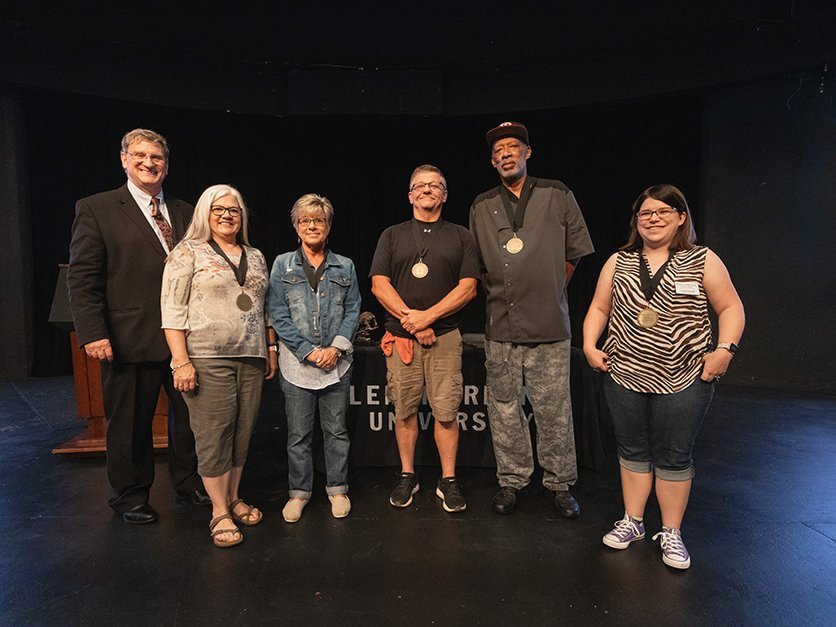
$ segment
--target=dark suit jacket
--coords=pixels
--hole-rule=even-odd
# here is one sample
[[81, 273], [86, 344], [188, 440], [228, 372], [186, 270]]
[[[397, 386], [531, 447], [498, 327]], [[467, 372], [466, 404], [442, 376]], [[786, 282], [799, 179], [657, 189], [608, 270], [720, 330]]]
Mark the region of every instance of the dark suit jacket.
[[[80, 345], [109, 337], [117, 361], [132, 363], [164, 360], [170, 354], [161, 327], [160, 297], [162, 276], [166, 254], [157, 236], [125, 185], [119, 188], [81, 199], [77, 202], [70, 247], [70, 260], [67, 278], [73, 320]], [[191, 218], [194, 207], [166, 193], [165, 198], [176, 240], [181, 238]]]

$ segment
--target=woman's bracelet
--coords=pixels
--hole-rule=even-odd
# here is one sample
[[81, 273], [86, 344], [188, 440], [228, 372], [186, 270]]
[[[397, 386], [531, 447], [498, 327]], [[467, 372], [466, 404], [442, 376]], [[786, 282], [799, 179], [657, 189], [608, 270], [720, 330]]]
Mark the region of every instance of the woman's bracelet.
[[172, 359], [172, 361], [170, 364], [172, 375], [178, 369], [186, 366], [191, 364], [192, 362], [189, 360], [181, 364], [175, 366]]

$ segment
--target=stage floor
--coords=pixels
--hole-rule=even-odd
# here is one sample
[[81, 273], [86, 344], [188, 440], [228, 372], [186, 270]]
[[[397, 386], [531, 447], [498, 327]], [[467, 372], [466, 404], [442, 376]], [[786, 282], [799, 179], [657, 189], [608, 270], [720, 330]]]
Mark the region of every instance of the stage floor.
[[836, 594], [836, 398], [720, 386], [697, 445], [697, 475], [682, 533], [692, 557], [691, 569], [679, 573], [665, 566], [651, 537], [661, 524], [654, 499], [647, 512], [648, 538], [624, 551], [609, 550], [599, 539], [622, 514], [616, 463], [610, 440], [607, 469], [599, 473], [584, 468], [574, 490], [583, 512], [574, 522], [558, 518], [548, 498], [538, 487], [530, 487], [513, 516], [494, 515], [489, 506], [497, 487], [492, 469], [461, 468], [459, 475], [469, 500], [466, 513], [447, 515], [434, 495], [437, 468], [420, 468], [421, 489], [411, 507], [399, 511], [387, 504], [397, 469], [357, 468], [349, 475], [353, 508], [349, 518], [337, 521], [330, 516], [321, 476], [317, 475], [316, 493], [299, 523], [287, 526], [280, 517], [286, 497], [286, 458], [280, 406], [261, 416], [241, 494], [266, 512], [263, 524], [244, 529], [245, 543], [228, 551], [212, 547], [208, 531], [209, 509], [175, 504], [163, 455], [159, 456], [151, 502], [160, 514], [159, 524], [128, 526], [108, 509], [104, 459], [55, 456], [50, 450], [79, 431], [70, 377], [0, 383], [0, 504], [4, 542], [0, 551], [0, 625], [256, 625], [260, 624], [361, 625], [764, 625], [832, 625]]

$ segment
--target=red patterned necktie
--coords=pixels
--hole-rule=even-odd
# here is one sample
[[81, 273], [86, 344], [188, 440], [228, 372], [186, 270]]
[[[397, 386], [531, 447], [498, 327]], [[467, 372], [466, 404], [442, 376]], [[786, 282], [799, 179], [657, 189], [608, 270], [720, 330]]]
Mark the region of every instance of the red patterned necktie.
[[159, 210], [159, 199], [156, 197], [151, 197], [151, 214], [159, 228], [168, 248], [169, 252], [175, 247], [175, 242], [170, 225], [164, 216]]

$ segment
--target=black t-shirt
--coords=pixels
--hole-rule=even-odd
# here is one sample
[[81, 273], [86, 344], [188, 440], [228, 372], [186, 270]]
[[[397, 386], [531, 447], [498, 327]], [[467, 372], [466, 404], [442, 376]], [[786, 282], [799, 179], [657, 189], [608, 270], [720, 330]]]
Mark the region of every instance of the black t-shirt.
[[[456, 287], [461, 279], [468, 278], [478, 279], [480, 275], [478, 256], [472, 236], [465, 227], [442, 220], [432, 223], [417, 222], [421, 227], [420, 243], [428, 249], [423, 261], [430, 269], [426, 277], [419, 279], [412, 275], [412, 266], [419, 261], [419, 253], [413, 236], [412, 227], [413, 219], [388, 228], [380, 236], [368, 276], [380, 275], [388, 277], [396, 291], [410, 308], [425, 310], [437, 303]], [[461, 310], [435, 322], [432, 326], [434, 333], [439, 336], [459, 327], [461, 319]], [[403, 328], [397, 319], [387, 312], [386, 329], [399, 337], [412, 337]]]

